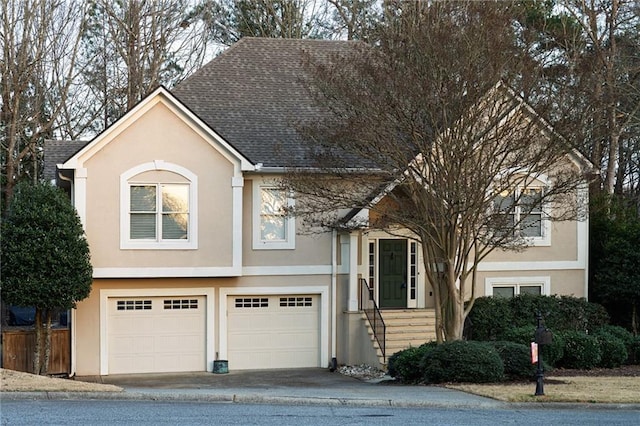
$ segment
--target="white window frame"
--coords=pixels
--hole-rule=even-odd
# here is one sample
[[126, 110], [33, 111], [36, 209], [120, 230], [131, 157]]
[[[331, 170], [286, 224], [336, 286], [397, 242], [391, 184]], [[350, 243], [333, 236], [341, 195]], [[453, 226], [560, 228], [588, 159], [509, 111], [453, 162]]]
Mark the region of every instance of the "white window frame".
[[[181, 241], [185, 238], [164, 238], [164, 220], [165, 215], [173, 213], [183, 214], [187, 216], [187, 240], [190, 232], [189, 225], [190, 208], [189, 210], [189, 190], [190, 184], [182, 182], [163, 182], [157, 181], [153, 183], [149, 182], [138, 183], [134, 182], [129, 182], [129, 192], [134, 188], [148, 187], [153, 189], [155, 193], [155, 205], [153, 210], [145, 211], [136, 211], [132, 210], [131, 200], [130, 202], [129, 217], [129, 226], [132, 220], [137, 214], [154, 215], [154, 220], [155, 238], [131, 238], [130, 236], [131, 241], [139, 241], [160, 242], [164, 243], [169, 242]], [[173, 212], [164, 210], [164, 197], [165, 193], [164, 186], [183, 187], [187, 188], [187, 209], [184, 211], [176, 211]]]
[[[141, 164], [130, 169], [120, 175], [120, 249], [129, 249], [153, 250], [162, 249], [198, 249], [198, 244], [197, 214], [198, 210], [197, 197], [197, 176], [192, 172], [181, 166], [160, 160], [156, 160], [152, 162]], [[132, 186], [154, 185], [158, 194], [158, 188], [163, 184], [180, 184], [189, 186], [188, 238], [179, 240], [174, 239], [168, 240], [162, 240], [159, 233], [161, 229], [157, 228], [156, 240], [130, 239], [130, 190]], [[136, 175], [153, 170], [173, 172], [185, 178], [187, 182], [163, 182], [144, 180], [135, 180]], [[155, 215], [163, 215], [161, 211]]]
[[[532, 246], [551, 246], [551, 221], [549, 220], [550, 212], [550, 208], [549, 203], [543, 201], [540, 207], [541, 221], [541, 236], [528, 237], [523, 235], [523, 237], [527, 245]], [[544, 191], [546, 186], [541, 184], [537, 185], [517, 185], [511, 193], [514, 194], [514, 199], [517, 200], [520, 198], [521, 192], [524, 188], [531, 189], [539, 189]], [[514, 208], [513, 213], [502, 213], [506, 214], [514, 215], [515, 224], [520, 222], [521, 208], [516, 201]]]
[[491, 277], [485, 278], [485, 296], [493, 296], [493, 291], [494, 287], [514, 287], [514, 296], [520, 295], [520, 287], [525, 286], [541, 286], [541, 295], [549, 296], [551, 292], [550, 287], [551, 281], [550, 276], [534, 276], [528, 277]]
[[[252, 185], [253, 189], [252, 199], [253, 211], [253, 233], [253, 242], [252, 246], [254, 250], [287, 250], [295, 249], [295, 233], [296, 227], [295, 222], [295, 218], [290, 216], [284, 216], [285, 225], [284, 223], [285, 236], [284, 240], [271, 241], [262, 239], [261, 234], [262, 191], [266, 189], [278, 189], [278, 185], [262, 181], [254, 180]], [[294, 207], [294, 200], [289, 196], [287, 199], [287, 207]]]

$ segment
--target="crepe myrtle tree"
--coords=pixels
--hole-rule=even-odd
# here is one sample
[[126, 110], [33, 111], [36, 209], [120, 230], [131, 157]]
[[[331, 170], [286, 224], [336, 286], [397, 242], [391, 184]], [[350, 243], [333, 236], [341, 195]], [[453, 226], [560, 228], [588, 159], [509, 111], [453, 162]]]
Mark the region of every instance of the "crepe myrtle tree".
[[92, 279], [92, 271], [89, 249], [80, 220], [69, 200], [61, 190], [48, 184], [29, 185], [22, 183], [17, 186], [11, 204], [3, 221], [0, 251], [2, 257], [1, 270], [1, 287], [2, 300], [8, 304], [20, 306], [32, 306], [36, 308], [35, 323], [36, 340], [33, 369], [35, 374], [47, 374], [51, 344], [51, 312], [55, 309], [70, 309], [90, 294]]
[[[325, 118], [312, 123], [299, 123], [299, 130], [309, 144], [309, 154], [315, 161], [314, 169], [290, 169], [282, 183], [297, 197], [294, 211], [308, 226], [353, 228], [360, 225], [393, 233], [408, 230], [422, 247], [427, 282], [433, 287], [436, 313], [436, 333], [438, 342], [461, 339], [466, 316], [474, 304], [479, 263], [495, 250], [523, 250], [550, 220], [579, 219], [581, 202], [579, 187], [584, 186], [580, 155], [572, 151], [504, 81], [515, 82], [525, 62], [519, 60], [508, 3], [441, 2], [417, 3], [400, 1], [379, 33], [380, 43], [374, 45], [354, 44], [352, 51], [325, 61], [306, 56], [307, 84]], [[369, 209], [367, 223], [343, 219], [348, 209]]]

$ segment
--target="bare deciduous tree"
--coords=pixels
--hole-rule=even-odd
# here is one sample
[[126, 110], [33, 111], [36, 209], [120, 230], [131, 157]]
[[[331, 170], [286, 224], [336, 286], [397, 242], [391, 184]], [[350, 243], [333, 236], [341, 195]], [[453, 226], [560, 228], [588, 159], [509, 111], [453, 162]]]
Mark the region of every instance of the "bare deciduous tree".
[[[388, 18], [377, 46], [358, 46], [353, 54], [327, 63], [308, 59], [309, 87], [328, 114], [325, 120], [299, 127], [311, 143], [310, 153], [317, 161], [317, 170], [292, 170], [283, 183], [299, 196], [293, 213], [306, 219], [311, 226], [340, 226], [336, 212], [351, 209], [369, 209], [368, 226], [394, 233], [409, 230], [422, 247], [427, 281], [434, 290], [436, 309], [436, 332], [439, 341], [461, 339], [465, 319], [476, 297], [476, 275], [480, 262], [495, 250], [518, 250], [530, 243], [530, 236], [542, 235], [546, 221], [576, 219], [580, 202], [577, 191], [583, 180], [580, 158], [504, 82], [519, 77], [525, 62], [514, 44], [511, 3], [440, 2], [426, 3], [400, 2], [387, 5]], [[343, 226], [359, 226], [351, 221]]]
[[550, 119], [571, 138], [572, 142], [584, 152], [602, 173], [591, 188], [594, 193], [602, 192], [609, 194], [626, 192], [629, 187], [637, 187], [640, 176], [628, 174], [636, 169], [634, 163], [637, 159], [634, 148], [638, 139], [640, 108], [639, 74], [640, 28], [640, 16], [637, 2], [630, 0], [615, 0], [604, 2], [593, 0], [563, 0], [556, 9], [540, 3], [534, 3], [535, 18], [530, 17], [526, 24], [536, 29], [538, 37], [538, 52], [545, 52], [549, 55], [546, 65], [547, 88], [539, 101], [543, 102], [551, 100]]
[[200, 20], [205, 24], [210, 39], [218, 43], [229, 45], [235, 43], [242, 37], [313, 38], [332, 38], [367, 39], [379, 18], [378, 2], [371, 0], [281, 0], [276, 1], [258, 0], [205, 0], [192, 9], [189, 17]]
[[80, 38], [78, 30], [82, 24], [84, 15], [83, 4], [58, 0], [8, 0], [1, 3], [0, 16], [1, 33], [0, 46], [2, 53], [0, 88], [0, 139], [2, 147], [3, 212], [7, 207], [17, 181], [23, 178], [38, 179], [38, 154], [45, 139], [53, 136], [60, 127], [60, 121], [63, 116], [70, 89], [78, 72], [76, 61]]
[[83, 34], [83, 51], [85, 64], [84, 83], [91, 92], [87, 95], [96, 101], [87, 117], [88, 122], [96, 116], [100, 118], [93, 131], [101, 131], [143, 98], [149, 91], [161, 84], [171, 86], [199, 67], [210, 53], [200, 25], [188, 19], [188, 2], [184, 0], [129, 0], [118, 2], [103, 0], [92, 0]]
[[369, 40], [373, 35], [375, 26], [380, 22], [381, 16], [381, 12], [378, 8], [378, 2], [374, 0], [327, 0], [332, 6], [333, 18], [330, 23], [332, 36], [338, 38], [343, 36], [350, 40]]

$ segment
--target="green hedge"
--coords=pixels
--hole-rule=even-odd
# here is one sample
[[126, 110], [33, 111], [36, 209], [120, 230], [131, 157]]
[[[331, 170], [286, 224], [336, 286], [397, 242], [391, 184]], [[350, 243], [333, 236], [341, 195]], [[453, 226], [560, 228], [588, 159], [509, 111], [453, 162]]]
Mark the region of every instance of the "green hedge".
[[584, 299], [566, 296], [545, 296], [519, 295], [513, 298], [484, 297], [476, 299], [469, 316], [470, 329], [468, 334], [472, 340], [506, 340], [505, 334], [515, 327], [537, 326], [536, 314], [540, 311], [543, 315], [545, 326], [555, 333], [561, 331], [567, 330], [588, 332], [599, 328], [607, 324], [609, 319], [605, 309], [600, 305], [588, 302]]
[[609, 333], [600, 333], [595, 335], [600, 346], [601, 352], [601, 359], [598, 365], [599, 367], [608, 368], [612, 368], [619, 367], [627, 362], [628, 356], [627, 348], [622, 340]]
[[596, 337], [585, 333], [574, 331], [567, 331], [562, 334], [565, 344], [563, 357], [558, 361], [558, 366], [565, 368], [580, 369], [590, 369], [600, 365], [602, 354], [600, 343]]
[[468, 317], [470, 325], [470, 339], [482, 341], [498, 340], [502, 340], [505, 332], [513, 327], [513, 314], [507, 299], [503, 298], [489, 297], [482, 297], [475, 300], [473, 308]]
[[502, 361], [504, 366], [504, 377], [508, 380], [534, 379], [537, 366], [531, 362], [531, 354], [530, 345], [523, 344], [507, 341], [495, 341], [490, 343], [494, 346]]
[[502, 381], [504, 374], [504, 364], [495, 348], [490, 343], [473, 341], [455, 341], [444, 343], [426, 351], [421, 364], [424, 383], [461, 382], [482, 383]]

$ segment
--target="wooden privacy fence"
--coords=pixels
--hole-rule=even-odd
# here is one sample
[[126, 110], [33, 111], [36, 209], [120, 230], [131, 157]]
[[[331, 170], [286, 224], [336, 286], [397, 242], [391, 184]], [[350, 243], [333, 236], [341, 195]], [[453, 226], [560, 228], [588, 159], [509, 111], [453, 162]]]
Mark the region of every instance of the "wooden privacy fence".
[[[33, 357], [35, 345], [35, 331], [32, 329], [4, 329], [2, 332], [2, 364], [3, 368], [12, 370], [33, 373]], [[70, 374], [70, 336], [68, 328], [55, 328], [51, 330], [51, 350], [48, 374]]]

